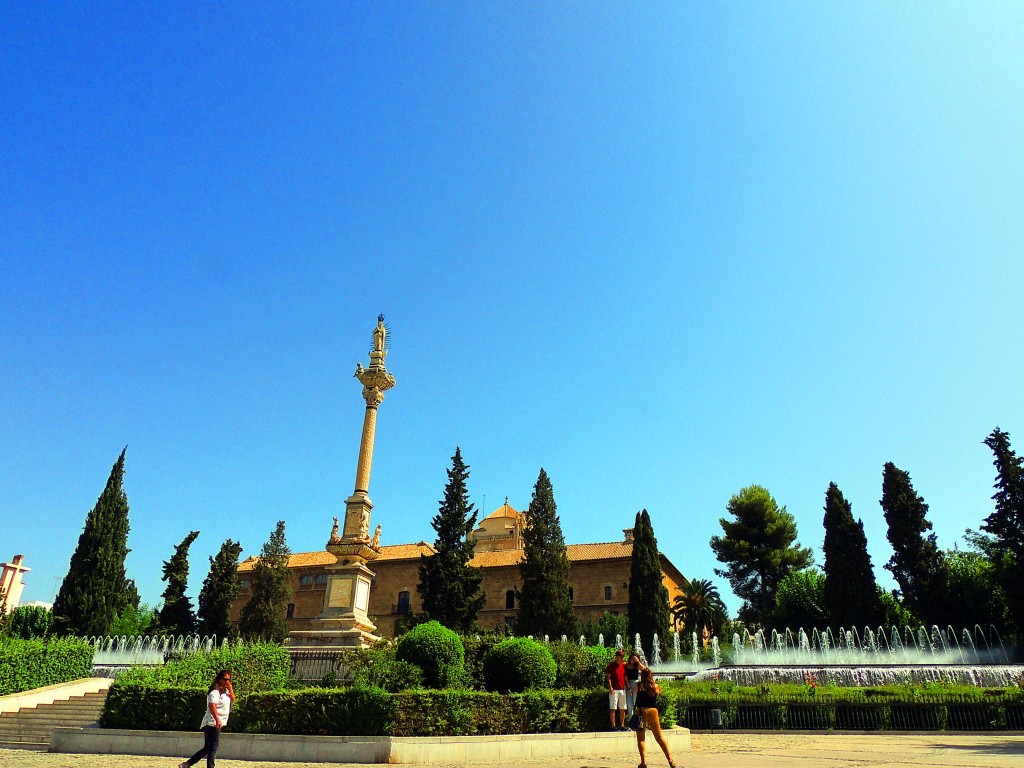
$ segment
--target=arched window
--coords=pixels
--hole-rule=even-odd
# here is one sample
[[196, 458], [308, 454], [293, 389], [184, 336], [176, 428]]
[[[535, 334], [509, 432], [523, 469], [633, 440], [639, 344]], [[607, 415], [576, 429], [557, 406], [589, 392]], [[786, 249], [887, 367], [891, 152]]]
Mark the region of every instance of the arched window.
[[510, 610], [515, 609], [515, 590], [508, 590], [505, 595], [506, 610]]
[[410, 591], [400, 591], [398, 594], [396, 613], [401, 614], [407, 614], [411, 612], [410, 601]]
[[295, 604], [290, 602], [287, 606], [286, 615], [286, 619], [290, 619], [294, 618]]

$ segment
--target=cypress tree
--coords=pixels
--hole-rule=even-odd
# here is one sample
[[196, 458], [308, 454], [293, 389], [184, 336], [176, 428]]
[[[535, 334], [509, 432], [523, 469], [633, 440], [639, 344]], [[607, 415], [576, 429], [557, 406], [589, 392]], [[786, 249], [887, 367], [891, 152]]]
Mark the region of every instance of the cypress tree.
[[888, 528], [887, 537], [895, 553], [884, 567], [891, 572], [899, 587], [902, 598], [908, 610], [927, 624], [937, 623], [944, 624], [947, 572], [946, 563], [937, 545], [935, 534], [925, 535], [933, 527], [926, 518], [928, 507], [923, 498], [916, 493], [908, 473], [889, 462], [884, 465], [881, 504]]
[[233, 630], [229, 617], [229, 607], [237, 596], [239, 587], [237, 576], [238, 559], [242, 549], [241, 544], [228, 539], [221, 546], [216, 556], [210, 558], [210, 569], [198, 597], [199, 634], [206, 636], [215, 636], [220, 639], [228, 637]]
[[474, 507], [470, 502], [466, 483], [469, 472], [458, 447], [452, 459], [452, 468], [447, 471], [448, 479], [443, 498], [439, 503], [439, 512], [432, 520], [432, 526], [437, 534], [434, 554], [421, 556], [417, 589], [422, 599], [424, 612], [429, 619], [435, 619], [445, 626], [456, 631], [468, 632], [475, 626], [476, 618], [486, 599], [480, 590], [483, 575], [482, 570], [469, 565], [474, 553], [474, 541], [469, 537], [476, 524], [477, 516]]
[[712, 537], [710, 545], [718, 560], [728, 566], [724, 569], [715, 569], [716, 574], [727, 578], [735, 594], [746, 602], [740, 612], [742, 618], [749, 621], [765, 621], [771, 616], [779, 583], [789, 572], [809, 567], [813, 563], [812, 551], [799, 545], [795, 520], [784, 506], [780, 508], [767, 489], [761, 486], [752, 485], [742, 489], [729, 500], [727, 510], [735, 519], [719, 518], [725, 535]]
[[172, 557], [163, 563], [162, 579], [167, 585], [162, 595], [163, 603], [154, 621], [154, 633], [165, 635], [193, 635], [197, 629], [197, 623], [190, 598], [186, 594], [189, 570], [188, 553], [191, 545], [199, 535], [199, 531], [191, 531], [175, 548]]
[[1024, 637], [1024, 462], [1011, 447], [1009, 434], [997, 428], [983, 441], [993, 452], [997, 475], [995, 484], [996, 492], [992, 498], [995, 502], [995, 509], [984, 521], [981, 528], [992, 536], [993, 563], [1005, 597], [1010, 618], [1015, 626], [1019, 638]]
[[129, 602], [131, 592], [125, 573], [125, 560], [128, 553], [129, 511], [128, 501], [123, 486], [126, 447], [113, 465], [105, 487], [92, 510], [88, 513], [67, 573], [58, 592], [53, 608], [55, 631], [59, 634], [106, 635], [116, 615]]
[[569, 593], [569, 561], [550, 480], [545, 470], [541, 468], [530, 505], [526, 513], [526, 526], [523, 533], [524, 555], [519, 567], [522, 580], [519, 615], [519, 634], [527, 635], [573, 636], [576, 631], [576, 622]]
[[282, 643], [288, 634], [285, 621], [286, 607], [290, 594], [288, 564], [291, 552], [287, 545], [285, 537], [285, 521], [278, 521], [276, 528], [262, 548], [252, 573], [250, 599], [242, 608], [239, 626], [240, 635], [247, 640], [265, 640]]
[[862, 522], [853, 518], [851, 506], [835, 483], [830, 483], [826, 495], [824, 522], [824, 603], [832, 626], [849, 629], [855, 627], [878, 627], [883, 619], [883, 612], [879, 597]]
[[644, 509], [636, 515], [633, 537], [630, 578], [628, 594], [628, 633], [631, 640], [639, 633], [644, 653], [648, 659], [653, 661], [653, 635], [658, 634], [660, 644], [664, 647], [669, 633], [669, 593], [663, 581], [659, 551], [648, 511]]

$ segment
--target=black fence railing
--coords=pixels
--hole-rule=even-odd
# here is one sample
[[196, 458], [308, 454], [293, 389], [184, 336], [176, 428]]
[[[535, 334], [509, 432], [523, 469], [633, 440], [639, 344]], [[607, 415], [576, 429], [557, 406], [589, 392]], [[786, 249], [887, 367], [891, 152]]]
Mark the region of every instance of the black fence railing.
[[718, 701], [680, 702], [678, 709], [679, 725], [696, 730], [786, 730], [900, 731], [979, 731], [1024, 730], [1024, 701], [1015, 700], [1002, 702], [978, 700], [953, 701], [946, 699], [922, 699], [910, 702], [792, 701], [739, 702], [726, 700]]
[[327, 680], [340, 683], [350, 679], [350, 670], [346, 662], [346, 658], [349, 652], [343, 651], [319, 650], [294, 650], [290, 651], [290, 677], [307, 682], [317, 682]]

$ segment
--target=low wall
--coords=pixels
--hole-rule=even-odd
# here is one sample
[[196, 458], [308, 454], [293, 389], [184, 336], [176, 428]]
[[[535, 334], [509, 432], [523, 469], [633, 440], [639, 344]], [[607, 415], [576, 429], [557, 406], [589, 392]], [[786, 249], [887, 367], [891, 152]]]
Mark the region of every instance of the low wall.
[[[223, 733], [217, 756], [226, 759], [288, 762], [381, 763], [496, 763], [513, 760], [596, 757], [637, 754], [635, 734], [609, 731], [565, 734], [532, 734], [489, 736], [418, 737], [345, 737]], [[57, 728], [51, 739], [49, 751], [62, 753], [139, 755], [186, 758], [202, 747], [203, 739], [201, 732], [147, 731], [91, 728]], [[690, 750], [690, 732], [683, 727], [663, 730], [673, 753]], [[658, 748], [652, 737], [648, 739], [648, 750]]]

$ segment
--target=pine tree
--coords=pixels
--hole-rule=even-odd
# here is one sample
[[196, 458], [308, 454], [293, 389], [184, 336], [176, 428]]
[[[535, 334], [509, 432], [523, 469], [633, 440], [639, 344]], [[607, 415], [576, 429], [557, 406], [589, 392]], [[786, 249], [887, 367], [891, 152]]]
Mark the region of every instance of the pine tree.
[[1011, 447], [1009, 434], [996, 428], [984, 442], [994, 453], [994, 464], [997, 470], [994, 497], [995, 509], [984, 521], [981, 528], [992, 535], [993, 563], [1006, 600], [1008, 611], [1019, 637], [1024, 638], [1024, 459], [1018, 457]]
[[232, 632], [233, 627], [229, 618], [229, 607], [238, 595], [239, 583], [236, 575], [239, 556], [242, 550], [241, 544], [228, 539], [222, 545], [216, 556], [210, 558], [210, 569], [198, 597], [199, 634], [206, 636], [215, 636], [219, 639], [227, 638]]
[[835, 483], [830, 483], [826, 495], [824, 522], [824, 600], [831, 626], [849, 629], [855, 627], [878, 627], [884, 618], [862, 522], [853, 518], [851, 506]]
[[123, 486], [126, 447], [113, 466], [104, 489], [87, 517], [71, 560], [69, 570], [63, 581], [53, 606], [55, 632], [63, 635], [70, 634], [91, 636], [106, 635], [116, 615], [129, 601], [131, 592], [125, 573], [125, 560], [128, 553], [129, 507]]
[[428, 618], [436, 620], [453, 630], [467, 632], [473, 628], [486, 599], [480, 590], [483, 575], [482, 569], [469, 566], [474, 552], [474, 542], [469, 536], [475, 527], [477, 518], [474, 506], [470, 503], [466, 482], [470, 471], [457, 447], [448, 476], [444, 497], [439, 503], [439, 512], [431, 522], [437, 535], [434, 554], [421, 556], [417, 590], [421, 596], [424, 612]]
[[947, 592], [946, 585], [948, 570], [944, 559], [937, 545], [935, 534], [925, 535], [933, 527], [927, 519], [928, 505], [916, 492], [907, 473], [890, 462], [884, 465], [881, 504], [888, 528], [887, 537], [895, 552], [884, 568], [891, 572], [898, 585], [906, 608], [926, 624], [944, 623]]
[[784, 507], [780, 507], [765, 487], [753, 485], [744, 488], [729, 500], [727, 510], [735, 519], [719, 518], [725, 535], [712, 537], [710, 545], [718, 560], [729, 567], [722, 569], [715, 569], [715, 573], [728, 579], [734, 593], [746, 602], [740, 612], [743, 619], [750, 621], [763, 621], [769, 618], [775, 606], [775, 596], [779, 583], [789, 572], [809, 567], [813, 561], [811, 549], [799, 547], [795, 518]]
[[190, 598], [186, 594], [189, 570], [188, 553], [191, 545], [199, 535], [199, 531], [191, 531], [175, 548], [172, 557], [163, 563], [162, 578], [167, 586], [162, 594], [163, 604], [154, 620], [153, 633], [163, 635], [193, 635], [197, 629], [197, 623]]
[[247, 640], [266, 640], [282, 643], [288, 633], [285, 621], [286, 605], [290, 594], [288, 564], [291, 552], [286, 543], [284, 521], [278, 521], [276, 528], [262, 548], [252, 573], [250, 599], [242, 608], [239, 629], [240, 635]]
[[628, 594], [628, 632], [631, 640], [639, 633], [643, 650], [648, 660], [653, 661], [653, 638], [656, 633], [663, 648], [669, 633], [669, 594], [663, 580], [659, 551], [648, 511], [644, 509], [636, 515], [634, 528], [630, 578]]
[[549, 635], [553, 637], [574, 635], [577, 627], [569, 592], [569, 561], [549, 477], [542, 467], [535, 485], [533, 496], [526, 514], [526, 526], [523, 533], [524, 555], [519, 567], [522, 580], [518, 630], [520, 634]]

